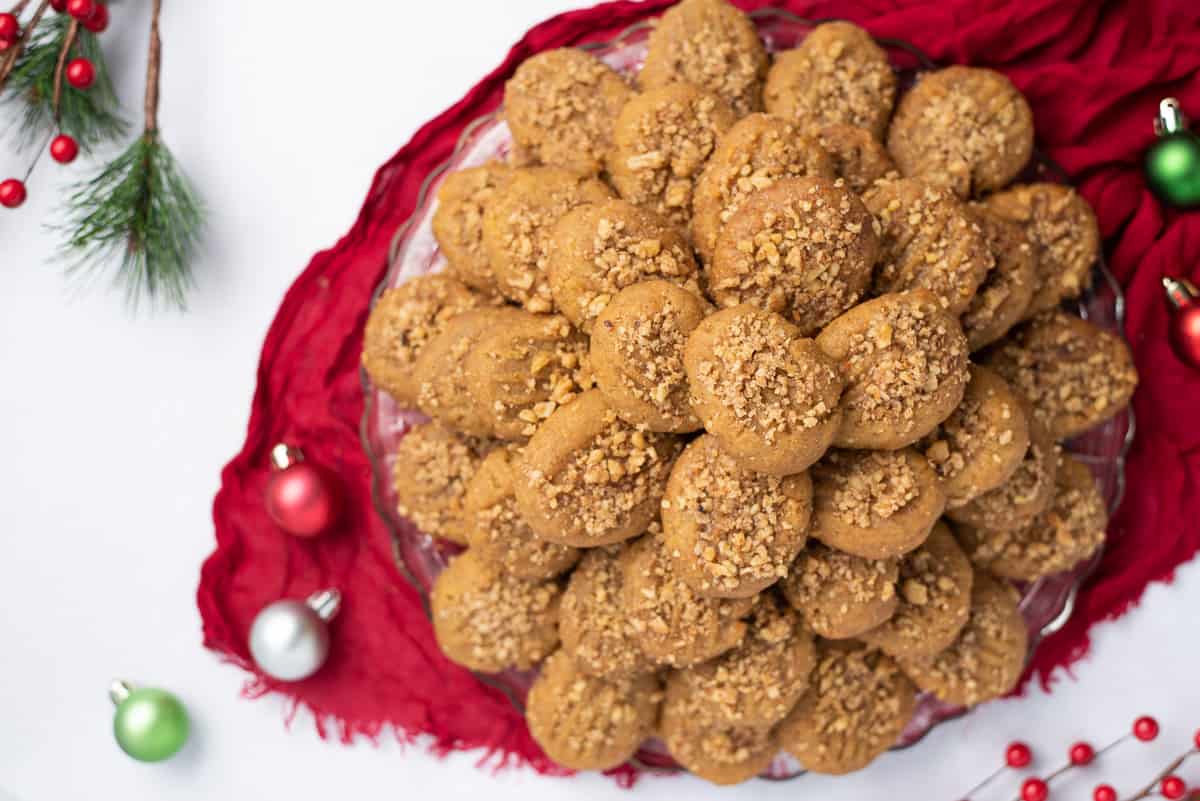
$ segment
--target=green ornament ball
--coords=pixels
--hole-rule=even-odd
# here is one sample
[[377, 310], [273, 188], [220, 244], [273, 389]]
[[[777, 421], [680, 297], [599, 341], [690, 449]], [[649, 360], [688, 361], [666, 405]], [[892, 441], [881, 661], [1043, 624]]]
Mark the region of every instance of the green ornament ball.
[[125, 689], [119, 700], [114, 696], [117, 704], [113, 725], [114, 735], [118, 744], [124, 752], [134, 759], [145, 762], [157, 762], [165, 760], [176, 754], [187, 741], [190, 730], [188, 715], [182, 703], [171, 693], [155, 688]]
[[1146, 171], [1151, 188], [1167, 202], [1180, 207], [1189, 207], [1200, 205], [1200, 137], [1190, 132], [1182, 131], [1167, 135], [1156, 141], [1147, 154], [1146, 161]]

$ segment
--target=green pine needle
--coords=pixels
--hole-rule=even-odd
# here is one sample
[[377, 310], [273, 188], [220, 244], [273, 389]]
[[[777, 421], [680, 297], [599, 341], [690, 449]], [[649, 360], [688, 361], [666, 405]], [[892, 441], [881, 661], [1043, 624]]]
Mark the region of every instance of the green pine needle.
[[96, 68], [96, 81], [88, 90], [76, 90], [64, 81], [61, 96], [59, 120], [56, 124], [53, 106], [54, 81], [58, 58], [71, 20], [66, 14], [55, 14], [38, 26], [10, 75], [3, 97], [4, 106], [22, 106], [10, 128], [15, 134], [18, 149], [40, 147], [51, 134], [57, 131], [71, 135], [86, 154], [102, 143], [119, 139], [127, 131], [127, 125], [120, 115], [118, 102], [98, 38], [81, 26], [69, 58], [83, 57], [90, 60]]
[[170, 305], [186, 310], [186, 294], [193, 282], [190, 265], [203, 225], [204, 210], [197, 195], [156, 133], [149, 131], [90, 180], [76, 185], [70, 192], [65, 223], [59, 228], [68, 238], [61, 250], [71, 265], [68, 273], [93, 272], [103, 269], [114, 257], [121, 256], [114, 282], [123, 287], [130, 306], [135, 308], [143, 297], [155, 305]]

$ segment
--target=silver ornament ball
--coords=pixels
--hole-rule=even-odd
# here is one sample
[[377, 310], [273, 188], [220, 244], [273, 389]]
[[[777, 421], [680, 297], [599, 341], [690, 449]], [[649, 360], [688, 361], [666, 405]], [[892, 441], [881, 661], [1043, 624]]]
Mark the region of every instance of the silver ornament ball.
[[252, 624], [249, 637], [249, 648], [260, 670], [273, 678], [283, 681], [298, 681], [313, 675], [326, 661], [330, 646], [328, 623], [339, 611], [341, 599], [340, 592], [334, 588], [315, 593], [305, 600], [281, 600], [270, 604], [260, 611]]

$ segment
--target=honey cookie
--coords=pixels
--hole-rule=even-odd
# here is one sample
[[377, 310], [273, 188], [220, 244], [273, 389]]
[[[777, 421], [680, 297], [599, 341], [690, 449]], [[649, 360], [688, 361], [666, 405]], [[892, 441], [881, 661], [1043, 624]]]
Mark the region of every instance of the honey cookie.
[[561, 601], [559, 627], [563, 650], [572, 657], [578, 670], [585, 674], [607, 678], [621, 678], [653, 671], [654, 664], [641, 652], [633, 621], [626, 613], [622, 603], [623, 589], [623, 576], [620, 558], [623, 546], [616, 545], [589, 549], [571, 575]]
[[816, 652], [812, 634], [804, 629], [796, 612], [769, 594], [763, 598], [749, 618], [749, 630], [740, 645], [712, 660], [688, 669], [673, 672], [668, 679], [668, 692], [674, 696], [695, 697], [690, 709], [695, 717], [710, 726], [770, 727], [784, 718], [808, 688]]
[[961, 543], [973, 562], [998, 576], [1030, 582], [1047, 575], [1069, 570], [1095, 553], [1104, 542], [1108, 519], [1105, 502], [1088, 466], [1063, 453], [1057, 465], [1054, 498], [1049, 508], [1023, 527], [1007, 530], [992, 530], [961, 526], [956, 529]]
[[595, 174], [601, 171], [605, 155], [610, 147], [613, 123], [621, 109], [633, 93], [623, 78], [598, 58], [578, 48], [560, 48], [539, 53], [524, 60], [505, 86], [503, 114], [517, 146], [532, 160], [583, 174]]
[[742, 619], [754, 608], [755, 599], [723, 599], [698, 596], [676, 572], [660, 537], [648, 536], [635, 541], [622, 552], [619, 559], [622, 572], [622, 605], [633, 627], [643, 653], [656, 664], [684, 668], [709, 660], [738, 645], [746, 635], [747, 625]]
[[968, 347], [973, 352], [999, 339], [1026, 316], [1034, 294], [1036, 278], [1036, 257], [1028, 238], [1021, 227], [1000, 217], [980, 203], [967, 206], [969, 216], [981, 230], [987, 247], [993, 258], [993, 266], [987, 273], [970, 304], [961, 316], [961, 322], [968, 341]]
[[948, 509], [959, 507], [1006, 482], [1019, 467], [1029, 447], [1030, 439], [1024, 404], [1003, 379], [989, 369], [972, 364], [969, 369], [971, 377], [959, 406], [921, 445], [921, 449], [937, 473], [946, 496]]
[[614, 131], [614, 148], [610, 151], [607, 164], [611, 182], [621, 197], [634, 204], [651, 210], [668, 219], [671, 223], [685, 228], [690, 225], [694, 184], [716, 147], [718, 139], [732, 126], [736, 118], [728, 104], [715, 94], [689, 84], [670, 84], [649, 90], [633, 98], [620, 113]]
[[638, 79], [642, 89], [653, 89], [671, 84], [689, 83], [713, 92], [727, 102], [739, 117], [762, 108], [762, 87], [768, 64], [768, 55], [753, 23], [747, 15], [725, 0], [684, 0], [664, 13], [650, 33], [646, 58]]
[[1022, 226], [1033, 247], [1036, 258], [1036, 289], [1027, 314], [1032, 314], [1054, 308], [1061, 300], [1079, 297], [1091, 282], [1091, 269], [1099, 256], [1100, 236], [1096, 217], [1091, 205], [1071, 187], [1052, 183], [1035, 183], [1015, 186], [991, 196], [984, 201], [986, 207], [1001, 217]]
[[435, 580], [430, 596], [431, 616], [438, 645], [448, 659], [469, 669], [484, 672], [498, 672], [509, 668], [528, 669], [540, 662], [556, 648], [558, 643], [557, 620], [561, 587], [555, 581], [527, 581], [508, 574], [472, 549], [455, 557]]
[[674, 464], [662, 503], [662, 523], [665, 546], [674, 559], [677, 573], [700, 595], [716, 597], [750, 597], [779, 580], [804, 546], [812, 509], [812, 485], [807, 472], [781, 477], [747, 471], [722, 450], [714, 436], [706, 434], [692, 441]]
[[598, 391], [592, 389], [558, 410], [543, 422], [522, 452], [514, 485], [518, 508], [525, 520], [543, 539], [577, 547], [595, 547], [625, 540], [643, 533], [657, 516], [671, 466], [683, 445], [676, 436], [642, 431], [620, 420]]
[[544, 540], [538, 537], [517, 512], [513, 488], [513, 451], [508, 448], [496, 448], [486, 456], [467, 484], [464, 501], [468, 524], [465, 529], [467, 544], [485, 560], [497, 564], [506, 572], [519, 578], [532, 580], [552, 578], [570, 569], [580, 559], [581, 553], [578, 549]]
[[442, 273], [413, 278], [397, 288], [385, 291], [373, 307], [365, 327], [362, 363], [372, 381], [390, 395], [403, 407], [416, 406], [419, 384], [413, 369], [424, 346], [439, 333], [448, 321], [461, 313], [483, 305], [482, 299], [457, 280]]
[[845, 639], [855, 637], [881, 624], [890, 618], [899, 604], [895, 586], [898, 578], [898, 562], [894, 559], [866, 559], [815, 543], [809, 545], [798, 557], [780, 586], [786, 598], [801, 614], [806, 624], [818, 635], [827, 639]]
[[779, 728], [780, 744], [810, 771], [821, 774], [842, 775], [864, 768], [898, 741], [916, 706], [916, 687], [900, 670], [893, 659], [860, 643], [820, 643], [818, 647], [817, 663], [811, 679], [813, 690], [806, 694]]
[[501, 318], [495, 318], [490, 328], [477, 338], [463, 363], [463, 371], [466, 377], [466, 402], [473, 404], [476, 418], [483, 421], [491, 435], [501, 439], [518, 440], [532, 436], [538, 425], [560, 407], [569, 403], [594, 382], [587, 364], [588, 339], [570, 327], [566, 318], [511, 310]]
[[945, 497], [936, 475], [922, 456], [911, 447], [893, 451], [832, 451], [812, 468], [814, 508], [811, 535], [827, 545], [867, 559], [890, 559], [911, 551], [923, 543], [945, 507]]
[[888, 150], [905, 176], [918, 176], [963, 198], [1001, 188], [1022, 172], [1032, 153], [1034, 134], [1032, 110], [1024, 96], [1004, 75], [989, 69], [957, 65], [924, 74], [900, 101], [888, 133]]
[[555, 227], [549, 265], [550, 288], [557, 309], [585, 333], [590, 334], [596, 319], [615, 295], [624, 288], [649, 279], [663, 279], [699, 293], [698, 272], [692, 251], [684, 234], [657, 214], [615, 197], [605, 202], [576, 208], [563, 217]]
[[1113, 417], [1128, 405], [1139, 380], [1129, 347], [1119, 336], [1060, 310], [1053, 310], [1039, 315], [1017, 329], [988, 356], [985, 363], [1009, 381], [1014, 388], [1031, 402], [1034, 414], [1056, 440], [1072, 438]]
[[692, 408], [710, 433], [718, 438], [723, 449], [745, 469], [786, 476], [803, 470], [822, 456], [842, 424], [838, 406], [844, 384], [833, 361], [810, 339], [801, 337], [798, 329], [779, 316], [746, 304], [714, 313], [697, 326], [685, 346], [684, 360], [692, 395]]
[[466, 506], [467, 488], [477, 473], [489, 446], [487, 441], [460, 435], [434, 422], [416, 426], [402, 438], [396, 452], [393, 468], [393, 484], [398, 501], [398, 513], [409, 519], [423, 533], [463, 545], [467, 544], [471, 522]]
[[1018, 593], [1014, 588], [983, 573], [977, 573], [973, 581], [971, 611], [965, 627], [951, 646], [930, 660], [899, 658], [900, 666], [920, 689], [931, 693], [944, 702], [956, 705], [971, 706], [1003, 696], [1015, 688], [1024, 668], [1028, 645], [1028, 631], [1018, 608]]
[[661, 735], [673, 757], [691, 773], [716, 785], [733, 785], [749, 780], [767, 769], [779, 750], [778, 740], [773, 729], [769, 727], [714, 725], [705, 723], [698, 710], [703, 700], [689, 692], [687, 688], [678, 684], [667, 689], [659, 725]]
[[919, 659], [932, 657], [949, 647], [953, 643], [968, 620], [971, 603], [971, 591], [974, 575], [971, 563], [946, 525], [938, 522], [924, 544], [901, 560], [898, 586], [900, 599], [895, 613], [888, 621], [860, 636], [862, 640], [897, 658]]
[[856, 303], [868, 286], [880, 250], [873, 217], [855, 193], [826, 179], [810, 177], [779, 180], [769, 187], [747, 196], [722, 229], [707, 276], [709, 293], [724, 308], [747, 302], [785, 317], [798, 327], [802, 335], [809, 337]]
[[757, 113], [741, 119], [722, 136], [696, 185], [693, 203], [692, 234], [696, 249], [706, 263], [711, 262], [721, 229], [749, 195], [768, 187], [779, 179], [812, 176], [833, 179], [834, 171], [830, 157], [817, 142], [803, 134], [795, 124], [778, 117]]
[[847, 386], [841, 402], [842, 422], [833, 444], [846, 448], [896, 449], [914, 443], [934, 429], [959, 405], [969, 378], [966, 341], [958, 321], [943, 311], [937, 299], [925, 290], [886, 295], [858, 305], [829, 324], [816, 339], [819, 346], [839, 364]]
[[968, 309], [979, 286], [994, 263], [981, 230], [964, 206], [948, 193], [919, 178], [880, 181], [864, 195], [864, 202], [877, 219], [881, 228], [880, 267], [875, 276], [874, 289], [876, 293], [896, 292], [918, 288], [931, 291], [950, 315], [957, 316]]
[[948, 508], [946, 514], [953, 522], [987, 529], [1009, 529], [1021, 527], [1046, 510], [1053, 498], [1059, 451], [1048, 431], [1033, 415], [1028, 403], [1022, 401], [1021, 405], [1026, 420], [1030, 444], [1016, 470], [1003, 484], [976, 497], [964, 505]]
[[846, 124], [836, 124], [823, 127], [818, 134], [818, 142], [829, 155], [832, 163], [834, 177], [843, 179], [849, 188], [860, 195], [865, 192], [878, 180], [895, 171], [895, 166], [881, 142], [867, 129]]
[[815, 132], [829, 125], [847, 124], [866, 129], [875, 137], [882, 139], [895, 100], [896, 78], [886, 54], [865, 30], [847, 22], [830, 22], [816, 26], [795, 49], [778, 53], [768, 73], [764, 90], [764, 102], [768, 112], [785, 118], [796, 119], [807, 129]]
[[635, 754], [643, 740], [650, 736], [657, 720], [662, 694], [657, 679], [650, 675], [620, 679], [605, 679], [581, 673], [566, 652], [560, 650], [548, 658], [529, 691], [526, 707], [526, 717], [531, 735], [551, 759], [562, 766], [576, 770], [606, 770], [622, 764]]
[[513, 170], [485, 210], [482, 223], [483, 245], [496, 279], [498, 292], [534, 313], [550, 312], [554, 307], [547, 275], [550, 243], [555, 225], [562, 216], [579, 205], [602, 202], [612, 197], [612, 191], [597, 178], [583, 177], [561, 167], [526, 167]]
[[683, 433], [699, 429], [703, 425], [692, 410], [687, 377], [684, 366], [684, 348], [691, 333], [711, 311], [710, 305], [695, 293], [664, 281], [647, 281], [630, 286], [618, 293], [597, 319], [591, 338], [590, 360], [597, 386], [618, 415], [629, 423], [654, 431]]
[[499, 162], [491, 162], [478, 167], [469, 168], [450, 173], [441, 184], [437, 193], [437, 206], [432, 221], [432, 231], [444, 256], [447, 260], [449, 273], [471, 287], [489, 295], [497, 294], [496, 279], [483, 245], [483, 216], [486, 208], [492, 203], [498, 189], [507, 179], [511, 168]]

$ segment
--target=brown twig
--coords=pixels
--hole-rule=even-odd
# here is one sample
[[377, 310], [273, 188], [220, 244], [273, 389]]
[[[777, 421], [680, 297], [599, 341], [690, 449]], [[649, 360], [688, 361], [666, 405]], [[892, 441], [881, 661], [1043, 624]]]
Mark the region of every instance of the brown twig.
[[60, 118], [60, 109], [63, 81], [66, 63], [70, 50], [74, 45], [78, 34], [79, 24], [78, 20], [73, 19], [70, 23], [58, 56], [55, 70], [52, 106], [54, 116], [56, 123]]
[[1157, 790], [1163, 779], [1172, 774], [1185, 762], [1191, 757], [1200, 754], [1200, 749], [1192, 749], [1179, 757], [1164, 769], [1148, 784], [1136, 794], [1127, 798], [1126, 801], [1139, 801], [1148, 797]]
[[42, 0], [36, 12], [28, 25], [24, 27], [21, 37], [11, 49], [0, 68], [0, 89], [2, 89], [14, 67], [25, 46], [30, 39], [34, 30], [38, 25], [49, 7], [50, 0]]
[[153, 0], [145, 101], [145, 133], [150, 136], [158, 132], [158, 115], [161, 56], [162, 47], [160, 33], [161, 0]]

